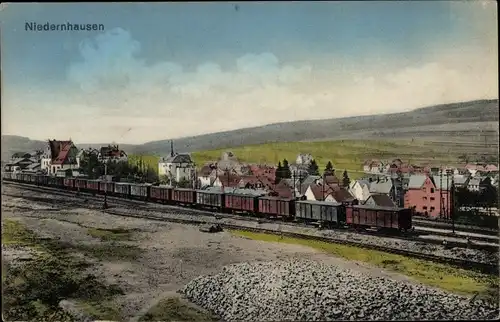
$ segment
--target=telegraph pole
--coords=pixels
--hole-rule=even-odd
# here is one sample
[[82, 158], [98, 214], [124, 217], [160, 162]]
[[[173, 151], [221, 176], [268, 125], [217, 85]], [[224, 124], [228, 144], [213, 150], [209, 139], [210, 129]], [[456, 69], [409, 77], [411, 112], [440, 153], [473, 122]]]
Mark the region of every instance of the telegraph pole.
[[107, 209], [108, 208], [107, 199], [107, 192], [108, 188], [107, 181], [107, 163], [104, 163], [104, 173], [105, 179], [104, 177], [105, 183], [105, 189], [104, 200], [103, 209]]
[[449, 187], [450, 199], [450, 210], [452, 222], [452, 230], [454, 234], [455, 232], [455, 223], [454, 218], [455, 206], [454, 201], [455, 203], [454, 196], [454, 189], [455, 191], [454, 184], [454, 177], [452, 174], [451, 181], [451, 187]]

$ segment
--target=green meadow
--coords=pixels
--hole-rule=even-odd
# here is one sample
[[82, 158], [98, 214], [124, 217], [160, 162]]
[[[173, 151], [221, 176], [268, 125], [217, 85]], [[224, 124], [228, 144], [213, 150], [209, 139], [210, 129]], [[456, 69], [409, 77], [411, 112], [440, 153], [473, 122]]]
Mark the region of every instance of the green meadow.
[[368, 159], [390, 159], [399, 158], [404, 162], [419, 163], [428, 162], [432, 164], [442, 164], [457, 163], [457, 156], [452, 155], [448, 152], [420, 141], [402, 140], [381, 141], [369, 140], [339, 140], [335, 141], [298, 142], [282, 143], [273, 143], [204, 151], [192, 153], [192, 157], [199, 166], [207, 162], [218, 160], [224, 151], [231, 150], [241, 162], [268, 164], [275, 164], [286, 158], [290, 163], [294, 163], [298, 153], [310, 153], [317, 162], [321, 172], [325, 167], [330, 160], [338, 171], [347, 170], [352, 180], [361, 176], [364, 161]]

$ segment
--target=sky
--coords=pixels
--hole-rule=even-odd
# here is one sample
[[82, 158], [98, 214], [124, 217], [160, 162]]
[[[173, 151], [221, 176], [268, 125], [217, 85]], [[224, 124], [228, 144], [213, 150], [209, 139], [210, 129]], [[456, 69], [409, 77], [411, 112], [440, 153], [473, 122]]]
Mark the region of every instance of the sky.
[[[4, 4], [0, 10], [2, 89], [1, 127], [3, 135], [19, 135], [39, 140], [72, 138], [75, 142], [96, 143], [114, 142], [135, 144], [288, 121], [399, 112], [436, 104], [482, 99], [498, 98], [498, 45], [496, 1], [415, 1], [319, 2], [126, 3]], [[102, 24], [105, 30], [63, 31], [29, 31], [25, 24], [34, 22], [40, 24]]]

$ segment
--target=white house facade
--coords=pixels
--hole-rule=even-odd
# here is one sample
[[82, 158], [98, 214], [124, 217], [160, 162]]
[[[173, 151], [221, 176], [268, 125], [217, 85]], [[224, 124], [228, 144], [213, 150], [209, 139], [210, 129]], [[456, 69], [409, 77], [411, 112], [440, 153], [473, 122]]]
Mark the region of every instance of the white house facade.
[[175, 154], [177, 155], [167, 157], [162, 159], [158, 164], [158, 172], [160, 177], [165, 176], [170, 179], [174, 180], [178, 182], [185, 180], [191, 180], [194, 178], [195, 170], [195, 166], [189, 154]]
[[366, 181], [362, 180], [355, 180], [350, 184], [349, 191], [354, 197], [356, 199], [360, 201], [364, 201], [368, 199], [371, 196], [369, 188], [370, 183]]

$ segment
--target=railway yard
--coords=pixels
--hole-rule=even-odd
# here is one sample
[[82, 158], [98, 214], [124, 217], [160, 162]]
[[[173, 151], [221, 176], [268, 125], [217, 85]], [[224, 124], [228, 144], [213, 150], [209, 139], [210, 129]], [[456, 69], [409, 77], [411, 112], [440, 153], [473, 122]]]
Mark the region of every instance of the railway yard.
[[[48, 243], [44, 249], [16, 240], [16, 233], [8, 243], [2, 238], [3, 256], [8, 266], [25, 265], [41, 251], [52, 252], [54, 243], [88, 265], [85, 271], [105, 285], [115, 285], [120, 292], [102, 299], [79, 297], [75, 293], [60, 301], [59, 306], [76, 320], [94, 319], [129, 320], [191, 320], [195, 319], [254, 320], [291, 320], [446, 319], [492, 319], [498, 317], [498, 278], [498, 236], [464, 232], [457, 229], [455, 236], [447, 229], [414, 225], [419, 238], [374, 235], [338, 229], [318, 229], [305, 225], [222, 214], [148, 202], [108, 197], [109, 209], [102, 210], [103, 196], [9, 183], [2, 185], [2, 237], [7, 227], [27, 230], [38, 243]], [[221, 224], [225, 229], [222, 233], [201, 233], [198, 226], [204, 224]], [[169, 305], [174, 306], [181, 316], [165, 311]], [[468, 235], [474, 247], [464, 241], [464, 234]], [[449, 242], [446, 247], [441, 244], [444, 238]], [[300, 242], [291, 242], [301, 236]]]

